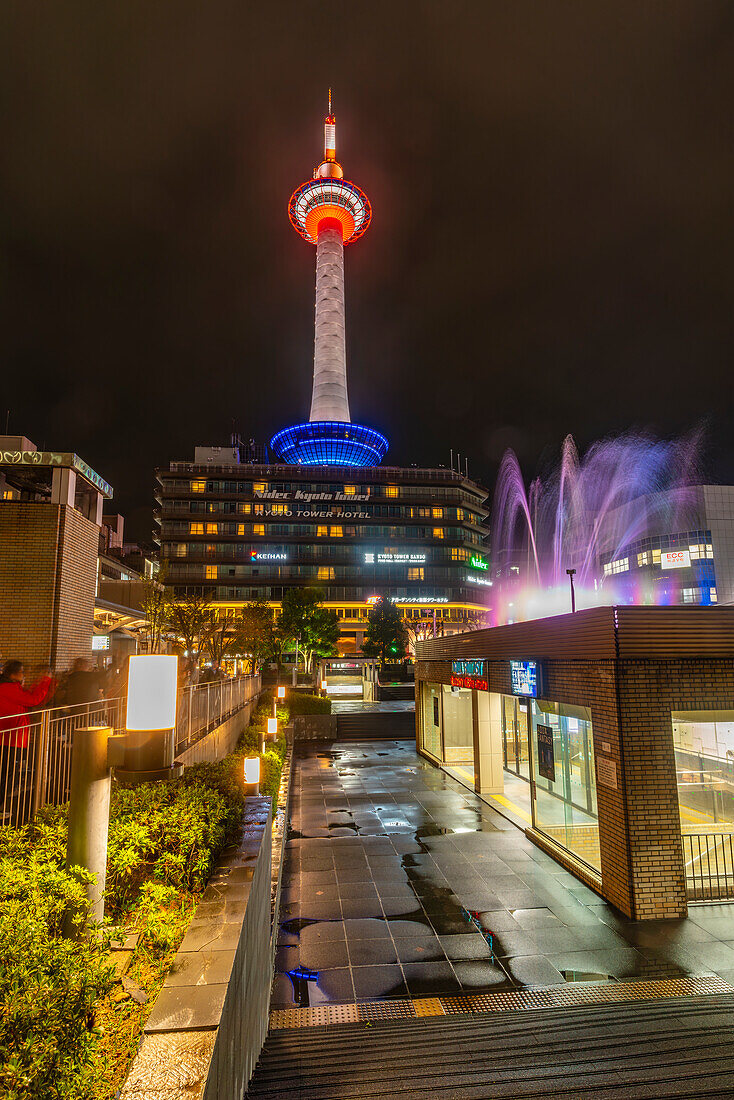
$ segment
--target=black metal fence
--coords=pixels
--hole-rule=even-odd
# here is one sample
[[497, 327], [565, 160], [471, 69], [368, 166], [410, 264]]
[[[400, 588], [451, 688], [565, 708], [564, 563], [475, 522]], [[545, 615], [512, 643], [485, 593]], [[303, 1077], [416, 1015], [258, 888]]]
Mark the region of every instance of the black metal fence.
[[697, 901], [720, 900], [734, 899], [734, 834], [730, 832], [707, 832], [703, 833], [683, 833], [682, 838], [688, 900]]

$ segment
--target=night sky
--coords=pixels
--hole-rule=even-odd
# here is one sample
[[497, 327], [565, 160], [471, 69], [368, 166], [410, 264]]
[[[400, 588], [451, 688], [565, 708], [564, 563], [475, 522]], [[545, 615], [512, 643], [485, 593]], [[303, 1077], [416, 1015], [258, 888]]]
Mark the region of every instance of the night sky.
[[707, 422], [706, 474], [734, 482], [734, 201], [734, 8], [730, 2], [594, 3], [395, 0], [339, 3], [75, 3], [52, 0], [41, 5], [8, 3], [1, 18], [3, 293], [5, 306], [1, 424], [47, 448], [76, 451], [115, 487], [115, 508], [127, 516], [129, 536], [150, 538], [154, 466], [193, 457], [194, 444], [226, 443], [233, 427], [264, 442], [279, 427], [309, 417], [315, 250], [297, 237], [286, 218], [288, 197], [320, 160], [327, 88], [333, 87], [338, 158], [374, 203], [372, 227], [346, 254], [348, 363], [352, 417], [387, 434], [393, 464], [448, 465], [450, 447], [468, 456], [470, 473], [491, 486], [503, 449], [514, 446], [529, 477], [552, 461], [569, 431], [583, 447], [596, 437], [638, 425], [668, 436]]

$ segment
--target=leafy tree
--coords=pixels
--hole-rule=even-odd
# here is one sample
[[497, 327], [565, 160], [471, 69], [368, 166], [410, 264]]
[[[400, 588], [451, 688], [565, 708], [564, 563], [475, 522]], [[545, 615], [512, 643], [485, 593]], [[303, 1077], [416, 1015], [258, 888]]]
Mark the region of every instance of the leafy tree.
[[319, 589], [307, 587], [298, 589], [289, 589], [283, 599], [281, 615], [276, 628], [277, 637], [283, 642], [296, 640], [304, 657], [305, 672], [310, 672], [313, 667], [313, 656], [327, 656], [334, 653], [339, 635], [338, 618], [335, 611], [328, 611], [322, 607], [322, 594]]
[[221, 609], [217, 610], [209, 609], [202, 631], [202, 639], [203, 647], [213, 663], [220, 664], [223, 658], [235, 650], [236, 644], [237, 617], [234, 611]]
[[168, 616], [168, 627], [182, 639], [184, 646], [196, 665], [201, 644], [201, 637], [209, 619], [210, 605], [210, 597], [200, 595], [189, 595], [179, 599], [172, 603]]
[[381, 662], [402, 660], [405, 655], [407, 640], [407, 633], [398, 608], [391, 600], [381, 596], [369, 611], [367, 628], [362, 648], [365, 656], [379, 658]]
[[431, 620], [425, 619], [419, 620], [405, 620], [403, 624], [405, 628], [409, 651], [414, 655], [416, 643], [421, 640], [432, 636], [433, 632], [433, 624]]
[[245, 605], [236, 621], [234, 643], [235, 651], [248, 660], [248, 673], [253, 674], [259, 670], [266, 659], [273, 654], [275, 643], [273, 611], [266, 601], [257, 597]]

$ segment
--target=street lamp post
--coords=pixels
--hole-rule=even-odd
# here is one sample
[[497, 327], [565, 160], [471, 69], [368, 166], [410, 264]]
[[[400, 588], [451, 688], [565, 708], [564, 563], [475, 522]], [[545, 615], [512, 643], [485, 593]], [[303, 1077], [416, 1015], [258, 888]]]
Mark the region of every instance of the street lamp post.
[[576, 610], [575, 601], [574, 577], [576, 570], [574, 569], [566, 569], [566, 573], [569, 577], [570, 582], [571, 604], [571, 610], [574, 614]]

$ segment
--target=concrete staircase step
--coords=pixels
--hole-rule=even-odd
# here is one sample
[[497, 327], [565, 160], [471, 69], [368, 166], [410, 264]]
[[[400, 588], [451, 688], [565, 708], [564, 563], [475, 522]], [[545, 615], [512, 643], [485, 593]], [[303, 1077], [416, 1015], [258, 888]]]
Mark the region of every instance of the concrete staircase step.
[[532, 1011], [399, 1020], [278, 1030], [269, 1034], [247, 1097], [310, 1100], [408, 1100], [429, 1095], [440, 1100], [534, 1100], [546, 1097], [589, 1098], [596, 1100], [662, 1100], [666, 1097], [719, 1098], [734, 1096], [734, 997], [722, 995]]

